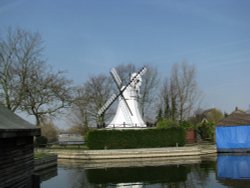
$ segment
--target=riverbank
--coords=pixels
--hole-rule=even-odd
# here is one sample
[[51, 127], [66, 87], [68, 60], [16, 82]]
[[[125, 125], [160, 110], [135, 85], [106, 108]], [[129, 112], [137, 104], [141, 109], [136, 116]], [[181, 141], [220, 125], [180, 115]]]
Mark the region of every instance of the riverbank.
[[97, 150], [86, 150], [78, 149], [74, 150], [70, 149], [38, 149], [38, 151], [43, 152], [49, 153], [56, 154], [58, 159], [58, 164], [66, 164], [72, 166], [82, 166], [87, 169], [93, 168], [120, 167], [126, 167], [149, 166], [155, 166], [179, 164], [193, 164], [200, 163], [204, 158], [207, 160], [215, 160], [217, 151], [215, 146], [210, 144], [202, 144], [198, 145], [181, 147], [155, 148], [128, 149]]
[[177, 157], [199, 156], [216, 153], [216, 148], [214, 145], [210, 145], [206, 144], [207, 145], [200, 145], [180, 147], [155, 148], [128, 149], [121, 149], [99, 150], [78, 150], [56, 149], [42, 149], [43, 152], [57, 154], [59, 160], [60, 159], [74, 159], [89, 160], [120, 159], [128, 159], [145, 158], [176, 157]]

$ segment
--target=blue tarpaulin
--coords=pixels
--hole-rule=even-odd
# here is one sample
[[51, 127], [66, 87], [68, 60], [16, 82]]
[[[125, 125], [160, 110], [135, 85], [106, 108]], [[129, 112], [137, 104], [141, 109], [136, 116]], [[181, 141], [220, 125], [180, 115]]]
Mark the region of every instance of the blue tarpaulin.
[[229, 149], [250, 149], [250, 125], [245, 125], [243, 126], [217, 126], [216, 129], [216, 142], [217, 148], [218, 150]]
[[218, 155], [217, 160], [217, 176], [218, 178], [227, 179], [233, 179], [237, 180], [244, 179], [250, 179], [250, 156], [248, 155], [244, 155], [238, 156], [230, 155], [224, 156], [226, 155]]

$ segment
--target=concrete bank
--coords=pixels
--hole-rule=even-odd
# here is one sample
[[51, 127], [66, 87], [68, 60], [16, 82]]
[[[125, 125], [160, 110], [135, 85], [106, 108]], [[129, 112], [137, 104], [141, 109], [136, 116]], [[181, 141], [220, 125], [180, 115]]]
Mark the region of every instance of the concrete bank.
[[205, 145], [200, 146], [196, 145], [198, 146], [177, 147], [159, 148], [154, 148], [132, 149], [123, 149], [101, 150], [76, 150], [54, 149], [49, 149], [43, 150], [49, 153], [53, 153], [58, 155], [58, 159], [71, 159], [92, 160], [104, 160], [113, 159], [111, 160], [117, 159], [121, 160], [121, 159], [154, 158], [159, 158], [163, 157], [164, 158], [168, 157], [170, 158], [199, 156], [216, 153], [216, 149], [214, 145]]

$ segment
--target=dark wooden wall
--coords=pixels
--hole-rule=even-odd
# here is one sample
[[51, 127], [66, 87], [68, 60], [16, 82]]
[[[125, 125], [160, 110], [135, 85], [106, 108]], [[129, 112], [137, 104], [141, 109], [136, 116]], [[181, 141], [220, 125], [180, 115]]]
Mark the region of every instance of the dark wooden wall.
[[34, 168], [33, 145], [33, 136], [29, 136], [25, 137], [5, 138], [0, 138], [0, 188], [4, 187], [19, 188], [28, 188], [32, 187], [32, 176]]

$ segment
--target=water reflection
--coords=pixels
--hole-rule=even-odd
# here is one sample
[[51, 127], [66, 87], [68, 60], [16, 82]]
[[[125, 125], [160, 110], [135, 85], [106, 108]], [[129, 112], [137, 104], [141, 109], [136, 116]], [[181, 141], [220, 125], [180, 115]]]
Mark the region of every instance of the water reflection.
[[[189, 164], [184, 163], [177, 165], [169, 165], [169, 163], [163, 166], [163, 161], [161, 161], [161, 165], [147, 166], [139, 166], [135, 163], [137, 166], [124, 167], [124, 163], [113, 165], [109, 168], [105, 167], [100, 167], [100, 165], [96, 168], [89, 169], [80, 162], [74, 163], [68, 161], [58, 164], [58, 171], [56, 168], [50, 169], [46, 172], [43, 172], [41, 188], [52, 188], [56, 187], [65, 188], [113, 188], [117, 187], [119, 188], [123, 187], [130, 188], [156, 188], [177, 187], [175, 188], [184, 187], [229, 187], [250, 187], [250, 154], [221, 154], [217, 156], [217, 160], [204, 160], [200, 162]], [[88, 164], [89, 168], [92, 165]]]
[[39, 174], [40, 180], [41, 181], [45, 181], [50, 179], [56, 176], [57, 176], [57, 166], [54, 166], [41, 170], [35, 172], [38, 176]]
[[131, 183], [143, 182], [146, 183], [156, 183], [177, 182], [181, 182], [186, 181], [187, 177], [187, 175], [190, 171], [190, 168], [188, 166], [184, 166], [182, 165], [178, 166], [172, 165], [174, 166], [168, 166], [146, 167], [139, 167], [121, 168], [99, 169], [87, 169], [86, 172], [87, 178], [90, 184], [108, 184]]
[[88, 164], [86, 168], [81, 160], [75, 163], [68, 160], [58, 164], [58, 175], [41, 183], [41, 188], [52, 188], [56, 187], [65, 188], [123, 188], [121, 187], [130, 188], [180, 188], [184, 187], [188, 188], [213, 187], [219, 188], [232, 187], [250, 187], [250, 155], [230, 155], [218, 155], [217, 161], [215, 157], [211, 160], [206, 159], [202, 161], [190, 164], [183, 163], [178, 165], [174, 164], [170, 165], [168, 161], [164, 166], [163, 161], [161, 161], [160, 165], [144, 166], [140, 166], [136, 163], [137, 166], [124, 167], [124, 163], [120, 164], [116, 163], [109, 167], [106, 165], [111, 163], [105, 163], [104, 167], [98, 164], [96, 168], [88, 168], [93, 165]]
[[85, 187], [90, 188], [119, 188], [123, 187], [130, 188], [146, 188], [185, 187], [225, 187], [219, 184], [218, 183], [215, 178], [215, 171], [216, 161], [205, 161], [203, 162], [194, 164], [170, 165], [153, 166], [135, 167], [122, 167], [108, 168], [90, 169], [86, 169], [82, 166], [70, 165], [66, 163], [62, 164], [59, 164], [58, 172], [58, 176], [46, 181], [41, 184], [41, 188], [59, 187], [62, 188], [81, 188]]
[[217, 162], [217, 179], [223, 184], [228, 186], [239, 187], [249, 187], [250, 185], [250, 155], [245, 153], [246, 154], [242, 154], [236, 153], [238, 154], [222, 154], [218, 155]]

